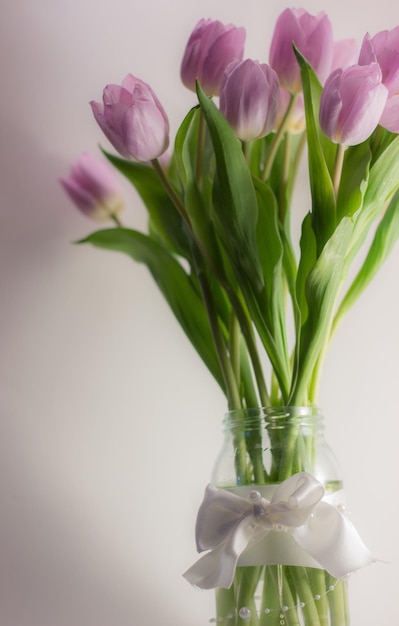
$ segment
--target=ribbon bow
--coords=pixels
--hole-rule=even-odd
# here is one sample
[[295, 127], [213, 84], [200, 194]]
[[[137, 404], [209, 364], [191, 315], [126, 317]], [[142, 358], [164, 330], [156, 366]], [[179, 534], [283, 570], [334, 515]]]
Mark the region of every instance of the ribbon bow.
[[[196, 540], [198, 552], [208, 551], [183, 575], [189, 582], [203, 589], [231, 586], [237, 564], [282, 564], [303, 565], [325, 569], [335, 578], [339, 578], [375, 560], [360, 538], [354, 526], [338, 508], [322, 499], [325, 493], [323, 485], [310, 474], [303, 472], [292, 476], [277, 486], [270, 501], [264, 498], [258, 490], [251, 490], [247, 499], [223, 489], [219, 489], [212, 485], [207, 486], [204, 499], [199, 509], [196, 524]], [[261, 562], [254, 562], [253, 557], [245, 560], [246, 554], [254, 554], [254, 548], [260, 554]], [[259, 542], [267, 538], [266, 551]]]

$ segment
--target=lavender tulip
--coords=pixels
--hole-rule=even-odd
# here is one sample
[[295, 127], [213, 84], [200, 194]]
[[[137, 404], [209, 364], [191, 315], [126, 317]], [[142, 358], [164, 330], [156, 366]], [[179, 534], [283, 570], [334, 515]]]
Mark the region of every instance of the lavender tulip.
[[89, 153], [83, 153], [71, 166], [71, 172], [69, 177], [60, 178], [60, 182], [70, 198], [79, 209], [87, 216], [98, 221], [105, 221], [111, 219], [115, 219], [116, 215], [120, 212], [124, 204], [123, 198], [117, 181], [113, 173], [112, 168]]
[[[288, 119], [286, 129], [289, 133], [298, 134], [304, 131], [306, 125], [304, 103], [303, 94], [298, 94]], [[280, 88], [280, 108], [276, 123], [276, 128], [278, 128], [281, 124], [288, 108], [292, 96], [289, 92], [282, 88]]]
[[358, 53], [357, 42], [353, 39], [344, 39], [340, 40], [334, 41], [333, 46], [333, 58], [330, 73], [334, 70], [339, 68], [344, 69], [352, 65], [356, 64], [357, 60]]
[[240, 61], [243, 56], [245, 33], [244, 28], [225, 25], [219, 21], [201, 19], [197, 24], [190, 37], [185, 50], [181, 66], [181, 77], [183, 84], [191, 90], [195, 91], [197, 79], [207, 95], [218, 95], [221, 81], [225, 68], [233, 61]]
[[275, 124], [279, 108], [279, 83], [276, 73], [266, 64], [248, 59], [241, 62], [236, 62], [229, 65], [222, 80], [220, 95], [220, 109], [232, 127], [236, 135], [243, 141], [247, 141], [265, 136], [272, 130]]
[[107, 85], [103, 92], [103, 103], [94, 102], [90, 103], [96, 120], [106, 136], [116, 149], [123, 157], [145, 162], [153, 160], [165, 152], [169, 144], [169, 124], [167, 116], [160, 102], [149, 85], [129, 73], [120, 85]]
[[350, 67], [345, 70], [337, 69], [329, 76], [324, 87], [320, 102], [320, 125], [324, 133], [334, 142], [346, 146], [359, 144], [366, 140], [377, 126], [386, 102], [388, 90], [381, 82], [381, 71], [378, 63], [372, 63], [364, 66], [356, 65]]
[[375, 61], [380, 65], [382, 76], [382, 81], [388, 90], [388, 96], [386, 104], [380, 120], [380, 124], [391, 132], [399, 133], [399, 26], [390, 31], [385, 30], [378, 33], [372, 38], [367, 34], [364, 39], [359, 57], [359, 64], [366, 64]]
[[326, 14], [322, 12], [315, 16], [311, 15], [302, 9], [286, 9], [278, 18], [272, 39], [270, 50], [270, 64], [277, 73], [282, 87], [293, 93], [301, 92], [301, 83], [299, 66], [293, 50], [293, 43], [312, 66], [319, 79], [323, 83], [330, 71], [333, 57], [333, 41], [331, 24]]

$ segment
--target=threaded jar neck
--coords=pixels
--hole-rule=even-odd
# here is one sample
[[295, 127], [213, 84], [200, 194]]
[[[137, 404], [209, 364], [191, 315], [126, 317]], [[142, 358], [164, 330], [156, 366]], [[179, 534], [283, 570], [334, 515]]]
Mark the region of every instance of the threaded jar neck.
[[263, 407], [233, 410], [226, 413], [223, 423], [225, 432], [248, 432], [261, 429], [272, 430], [295, 428], [317, 432], [324, 430], [324, 418], [319, 408], [315, 406], [289, 406], [287, 407]]

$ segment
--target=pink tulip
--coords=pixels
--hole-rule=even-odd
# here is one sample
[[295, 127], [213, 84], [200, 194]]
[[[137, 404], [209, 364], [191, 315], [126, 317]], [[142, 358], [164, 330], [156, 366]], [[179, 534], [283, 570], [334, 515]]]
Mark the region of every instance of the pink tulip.
[[124, 203], [122, 195], [117, 181], [114, 175], [112, 168], [89, 153], [83, 153], [71, 166], [71, 172], [69, 177], [60, 178], [60, 182], [70, 198], [75, 204], [85, 215], [98, 221], [106, 221], [117, 215], [123, 207]]
[[236, 62], [229, 65], [222, 80], [220, 94], [220, 109], [232, 127], [236, 135], [243, 141], [247, 141], [265, 136], [274, 128], [279, 108], [279, 83], [276, 73], [267, 65], [248, 59], [241, 62]]
[[365, 66], [355, 65], [344, 70], [336, 69], [328, 78], [323, 90], [320, 102], [320, 125], [324, 133], [334, 142], [346, 146], [359, 144], [366, 140], [372, 133], [378, 124], [387, 99], [387, 89], [381, 82], [381, 70], [376, 62]]
[[338, 40], [333, 42], [333, 58], [330, 73], [334, 70], [339, 68], [341, 69], [345, 69], [350, 66], [356, 64], [357, 60], [357, 54], [358, 50], [356, 41], [353, 39], [344, 39]]
[[116, 149], [123, 157], [145, 162], [153, 160], [165, 152], [169, 144], [169, 124], [167, 116], [160, 102], [149, 85], [129, 73], [120, 85], [107, 85], [103, 92], [103, 103], [94, 102], [90, 103], [96, 120], [106, 136]]
[[360, 53], [359, 60], [359, 64], [366, 64], [375, 61], [380, 65], [382, 76], [382, 81], [388, 90], [388, 96], [386, 104], [379, 123], [385, 128], [392, 132], [399, 133], [399, 26], [390, 31], [385, 30], [378, 33], [372, 38], [367, 34], [364, 39]]
[[233, 61], [238, 61], [242, 59], [245, 39], [245, 30], [231, 25], [225, 25], [218, 21], [202, 19], [197, 24], [190, 37], [185, 50], [181, 66], [181, 77], [183, 84], [191, 90], [195, 91], [197, 79], [207, 95], [218, 95], [221, 81], [225, 68]]
[[333, 57], [333, 41], [331, 24], [326, 14], [322, 12], [315, 16], [311, 15], [302, 9], [286, 9], [278, 18], [272, 39], [270, 51], [270, 64], [277, 73], [282, 87], [293, 93], [301, 91], [301, 82], [299, 66], [293, 50], [293, 43], [310, 64], [321, 82], [323, 83], [330, 71]]
[[[286, 129], [289, 132], [295, 134], [301, 133], [305, 128], [306, 124], [303, 94], [298, 94], [288, 119]], [[278, 128], [282, 122], [290, 102], [291, 94], [283, 88], [280, 88], [280, 108], [275, 126]]]

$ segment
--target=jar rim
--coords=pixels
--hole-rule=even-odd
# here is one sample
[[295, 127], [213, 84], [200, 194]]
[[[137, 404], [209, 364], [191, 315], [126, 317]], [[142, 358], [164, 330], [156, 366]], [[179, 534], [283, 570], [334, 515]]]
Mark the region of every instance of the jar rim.
[[226, 418], [238, 416], [250, 417], [263, 415], [266, 417], [270, 416], [285, 417], [304, 417], [321, 416], [322, 414], [319, 407], [316, 405], [296, 406], [298, 405], [288, 405], [286, 406], [266, 406], [243, 408], [229, 410], [225, 415]]
[[294, 425], [312, 428], [321, 427], [324, 418], [320, 410], [317, 406], [279, 406], [275, 407], [260, 407], [254, 408], [236, 409], [229, 411], [225, 414], [223, 422], [227, 430], [231, 430], [235, 428], [249, 430], [253, 428], [258, 430], [261, 424], [267, 428], [283, 428]]

